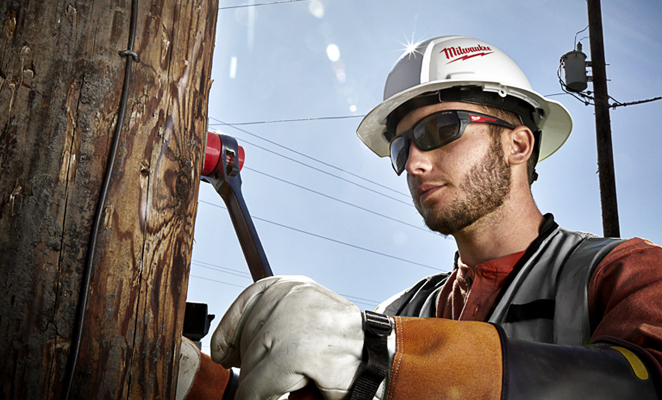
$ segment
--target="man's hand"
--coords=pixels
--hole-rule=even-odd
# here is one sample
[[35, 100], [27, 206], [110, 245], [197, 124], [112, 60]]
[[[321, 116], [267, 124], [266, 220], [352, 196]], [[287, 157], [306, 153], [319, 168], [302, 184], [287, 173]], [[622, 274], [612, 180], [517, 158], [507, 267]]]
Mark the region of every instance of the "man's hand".
[[227, 368], [241, 367], [240, 381], [235, 398], [239, 400], [277, 399], [282, 395], [302, 388], [312, 381], [327, 400], [343, 399], [347, 396], [361, 362], [364, 337], [360, 310], [347, 300], [305, 277], [272, 277], [260, 280], [246, 289], [229, 308], [211, 338], [211, 351], [213, 360]]

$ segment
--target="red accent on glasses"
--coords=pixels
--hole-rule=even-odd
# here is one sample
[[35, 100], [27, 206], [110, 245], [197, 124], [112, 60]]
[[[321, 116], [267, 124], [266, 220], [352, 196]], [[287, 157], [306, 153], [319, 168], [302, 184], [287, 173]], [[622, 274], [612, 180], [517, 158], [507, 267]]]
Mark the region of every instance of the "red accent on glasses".
[[493, 119], [480, 116], [472, 114], [468, 114], [470, 115], [471, 122], [476, 122], [481, 123], [488, 122], [496, 122], [496, 119]]

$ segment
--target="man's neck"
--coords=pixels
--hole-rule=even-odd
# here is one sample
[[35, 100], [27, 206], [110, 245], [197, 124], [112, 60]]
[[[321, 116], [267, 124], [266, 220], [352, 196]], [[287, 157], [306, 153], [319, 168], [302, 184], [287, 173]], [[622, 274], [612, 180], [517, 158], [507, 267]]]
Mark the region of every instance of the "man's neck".
[[485, 216], [475, 223], [454, 235], [462, 262], [468, 266], [473, 267], [481, 263], [525, 250], [539, 234], [539, 230], [544, 220], [543, 216], [535, 205], [532, 198], [518, 201], [508, 201], [501, 207], [494, 212]]

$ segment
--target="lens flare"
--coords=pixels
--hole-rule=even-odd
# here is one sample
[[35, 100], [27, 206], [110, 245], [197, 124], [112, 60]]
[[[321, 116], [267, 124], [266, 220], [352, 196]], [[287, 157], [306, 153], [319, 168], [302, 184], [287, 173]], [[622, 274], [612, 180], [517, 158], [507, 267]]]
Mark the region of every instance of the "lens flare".
[[328, 45], [326, 50], [328, 58], [333, 62], [337, 62], [340, 58], [340, 54], [338, 46], [334, 44], [329, 44], [331, 45]]

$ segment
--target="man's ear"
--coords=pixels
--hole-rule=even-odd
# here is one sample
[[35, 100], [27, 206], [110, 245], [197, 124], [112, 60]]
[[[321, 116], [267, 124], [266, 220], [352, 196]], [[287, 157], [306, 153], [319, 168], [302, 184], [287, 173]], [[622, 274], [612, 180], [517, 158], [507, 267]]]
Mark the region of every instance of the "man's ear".
[[534, 136], [530, 129], [524, 126], [519, 126], [512, 130], [506, 132], [505, 137], [505, 150], [504, 148], [505, 155], [510, 165], [526, 164], [527, 160], [532, 156], [535, 141]]

